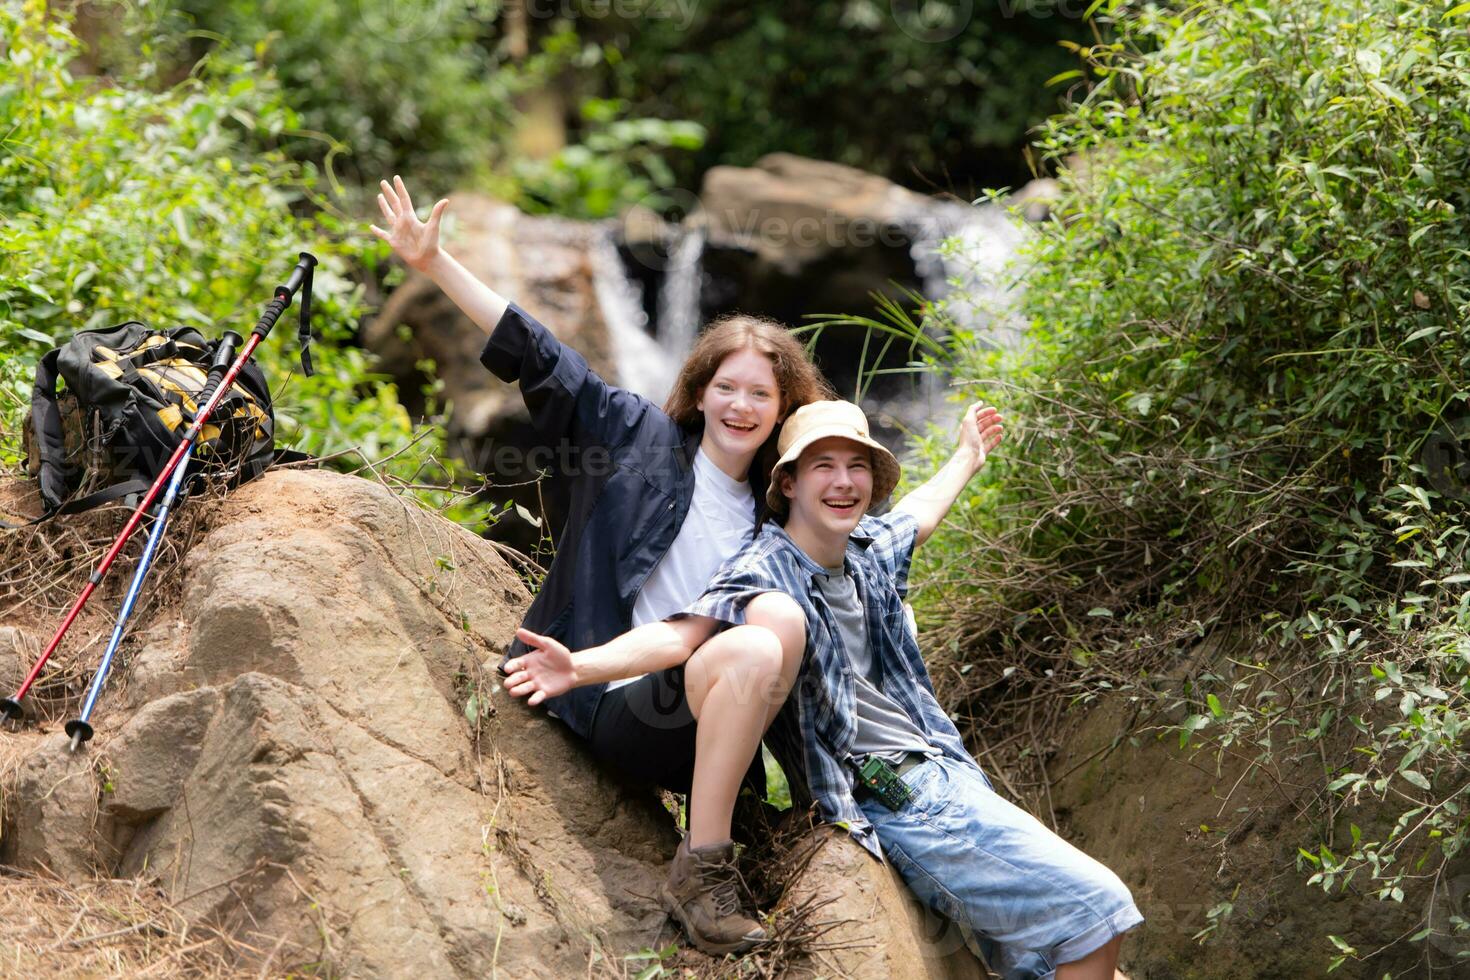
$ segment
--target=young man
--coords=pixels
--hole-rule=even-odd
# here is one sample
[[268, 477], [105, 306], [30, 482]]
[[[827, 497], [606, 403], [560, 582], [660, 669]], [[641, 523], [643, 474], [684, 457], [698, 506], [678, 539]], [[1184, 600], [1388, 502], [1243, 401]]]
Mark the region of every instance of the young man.
[[[870, 436], [862, 410], [848, 402], [810, 403], [787, 418], [767, 500], [785, 523], [766, 522], [751, 545], [723, 566], [704, 594], [677, 620], [645, 626], [597, 649], [553, 658], [563, 665], [545, 673], [553, 686], [575, 677], [578, 657], [605, 667], [611, 660], [686, 656], [717, 625], [741, 626], [749, 603], [780, 593], [799, 606], [805, 625], [805, 655], [798, 681], [766, 736], [798, 794], [807, 791], [825, 821], [844, 827], [872, 854], [889, 860], [923, 902], [978, 934], [991, 966], [1006, 978], [1113, 979], [1122, 933], [1143, 921], [1127, 889], [1114, 874], [996, 794], [938, 703], [902, 605], [913, 548], [927, 539], [1002, 437], [997, 411], [972, 405], [965, 416], [956, 453], [938, 474], [881, 517], [864, 516], [898, 483], [899, 462]], [[667, 892], [678, 899], [679, 857]]]

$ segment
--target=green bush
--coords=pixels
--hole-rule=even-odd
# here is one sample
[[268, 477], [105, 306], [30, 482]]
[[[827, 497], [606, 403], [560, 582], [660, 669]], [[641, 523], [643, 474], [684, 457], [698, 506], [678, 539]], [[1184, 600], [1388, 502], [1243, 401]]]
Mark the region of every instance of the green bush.
[[[314, 321], [321, 338], [314, 357], [320, 373], [307, 380], [296, 366], [294, 306], [260, 349], [259, 359], [280, 395], [277, 405], [279, 442], [321, 455], [356, 449], [377, 458], [409, 445], [415, 430], [389, 384], [375, 374], [368, 355], [344, 344], [364, 310], [362, 290], [351, 281], [356, 255], [341, 224], [331, 217], [303, 218], [315, 186], [309, 174], [278, 152], [255, 152], [251, 135], [294, 125], [275, 78], [252, 63], [214, 59], [209, 69], [159, 93], [132, 84], [73, 77], [66, 67], [79, 47], [65, 22], [36, 0], [0, 8], [0, 117], [8, 120], [0, 160], [0, 404], [0, 466], [13, 472], [21, 461], [20, 429], [38, 356], [80, 329], [136, 319], [159, 326], [193, 325], [214, 336], [227, 327], [245, 333], [304, 249], [318, 255]], [[410, 484], [430, 482], [439, 448], [437, 429], [391, 462], [390, 475]], [[362, 463], [355, 455], [338, 460], [345, 469]]]
[[[1209, 0], [1188, 6], [1110, 4], [1115, 41], [1085, 50], [1090, 90], [1041, 130], [1037, 149], [1060, 172], [1065, 198], [1022, 257], [1019, 311], [1031, 329], [1025, 351], [989, 351], [978, 337], [955, 337], [958, 377], [979, 380], [964, 393], [1001, 404], [1012, 423], [1011, 440], [920, 564], [930, 636], [953, 651], [950, 694], [983, 724], [1009, 724], [1018, 705], [1050, 691], [1052, 720], [1071, 699], [1126, 685], [1145, 693], [1154, 674], [1178, 678], [1192, 645], [1207, 634], [1256, 636], [1249, 661], [1187, 676], [1172, 689], [1179, 741], [1252, 752], [1258, 761], [1321, 759], [1324, 839], [1302, 842], [1300, 868], [1323, 887], [1401, 903], [1406, 888], [1429, 888], [1469, 842], [1470, 626], [1470, 474], [1443, 471], [1443, 450], [1470, 435], [1470, 159], [1470, 6], [1394, 0]], [[1354, 808], [1391, 815], [1381, 830], [1351, 820]], [[1334, 940], [1337, 964], [1359, 953]]]
[[1044, 81], [1076, 63], [1060, 43], [1087, 41], [1083, 0], [1003, 0], [999, 3], [862, 0], [800, 4], [771, 0], [708, 0], [698, 3], [643, 2], [611, 7], [631, 14], [623, 18], [609, 17], [607, 3], [579, 2], [578, 31], [609, 49], [602, 85], [607, 95], [627, 100], [633, 115], [698, 120], [711, 134], [703, 149], [677, 166], [678, 182], [691, 190], [711, 165], [749, 165], [765, 153], [785, 151], [860, 167], [915, 186], [949, 188], [957, 175], [991, 174], [1009, 182], [1026, 178], [1019, 150], [1029, 129], [1059, 107], [1058, 91], [1045, 88]]
[[296, 159], [321, 161], [351, 189], [360, 185], [376, 190], [376, 180], [397, 172], [431, 174], [447, 185], [487, 175], [513, 123], [513, 96], [540, 77], [535, 71], [514, 71], [484, 38], [500, 4], [446, 0], [406, 3], [395, 0], [358, 0], [352, 3], [322, 3], [309, 0], [169, 0], [162, 22], [176, 38], [185, 25], [197, 32], [163, 59], [178, 68], [188, 66], [212, 50], [254, 59], [275, 70], [284, 101], [299, 113], [299, 125], [290, 128], [287, 152]]
[[632, 205], [657, 203], [657, 194], [674, 186], [676, 176], [663, 155], [671, 150], [697, 150], [705, 140], [704, 128], [693, 122], [618, 118], [626, 107], [620, 100], [585, 99], [579, 112], [586, 128], [581, 141], [565, 147], [549, 160], [516, 159], [511, 166], [518, 188], [517, 203], [527, 213], [549, 213], [584, 219], [600, 219], [615, 215]]

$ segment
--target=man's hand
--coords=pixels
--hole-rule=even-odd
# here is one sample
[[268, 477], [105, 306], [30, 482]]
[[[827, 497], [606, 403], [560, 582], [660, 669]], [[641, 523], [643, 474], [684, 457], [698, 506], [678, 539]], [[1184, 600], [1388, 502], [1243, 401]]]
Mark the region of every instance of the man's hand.
[[990, 454], [1002, 440], [1004, 432], [1002, 425], [1003, 421], [998, 409], [976, 402], [968, 408], [961, 423], [957, 451], [973, 458], [974, 471], [978, 471]]
[[548, 698], [564, 694], [577, 684], [578, 678], [571, 654], [567, 647], [553, 638], [540, 635], [522, 628], [517, 630], [517, 637], [530, 648], [528, 653], [507, 661], [503, 668], [508, 675], [503, 684], [512, 696], [521, 697], [529, 694], [528, 705], [538, 705]]
[[412, 268], [423, 272], [439, 252], [439, 234], [441, 217], [448, 204], [447, 199], [438, 201], [434, 206], [427, 222], [418, 221], [409, 193], [401, 177], [396, 175], [392, 186], [386, 181], [380, 181], [381, 192], [377, 198], [388, 230], [370, 224], [370, 229], [374, 235], [390, 244], [396, 254]]
[[976, 402], [967, 409], [961, 423], [958, 442], [954, 454], [935, 475], [895, 504], [894, 513], [911, 513], [919, 523], [914, 546], [922, 545], [938, 526], [970, 480], [977, 474], [989, 455], [1001, 441], [1003, 434], [1002, 419], [997, 409]]

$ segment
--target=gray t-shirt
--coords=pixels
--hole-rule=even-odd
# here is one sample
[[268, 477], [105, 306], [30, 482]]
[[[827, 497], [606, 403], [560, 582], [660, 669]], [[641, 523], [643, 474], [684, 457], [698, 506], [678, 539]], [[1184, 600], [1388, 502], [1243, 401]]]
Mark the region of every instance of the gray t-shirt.
[[856, 756], [874, 754], [896, 763], [908, 752], [919, 752], [933, 757], [941, 754], [939, 749], [931, 745], [902, 707], [882, 692], [875, 682], [877, 675], [867, 637], [865, 612], [859, 600], [854, 581], [843, 568], [828, 569], [828, 576], [816, 578], [816, 584], [826, 600], [853, 666], [856, 685], [856, 733], [852, 753]]

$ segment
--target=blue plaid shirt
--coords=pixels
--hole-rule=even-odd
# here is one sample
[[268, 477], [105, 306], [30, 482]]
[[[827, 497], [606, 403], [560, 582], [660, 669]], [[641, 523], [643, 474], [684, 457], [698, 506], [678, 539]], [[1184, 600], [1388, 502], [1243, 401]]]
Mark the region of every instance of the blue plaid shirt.
[[[781, 527], [768, 520], [754, 540], [719, 569], [706, 590], [683, 614], [708, 616], [727, 624], [744, 624], [744, 607], [758, 594], [775, 591], [792, 596], [805, 612], [807, 640], [801, 675], [765, 739], [790, 780], [794, 800], [814, 800], [824, 821], [845, 827], [867, 850], [882, 858], [878, 838], [854, 798], [856, 774], [852, 753], [856, 730], [856, 688], [851, 660], [826, 600], [815, 581], [828, 572], [802, 550]], [[865, 517], [850, 537], [845, 556], [845, 570], [852, 577], [866, 614], [867, 635], [883, 692], [898, 703], [933, 745], [959, 762], [977, 768], [952, 721], [938, 703], [915, 637], [906, 622], [903, 604], [918, 525], [913, 515], [892, 512], [882, 517]]]

